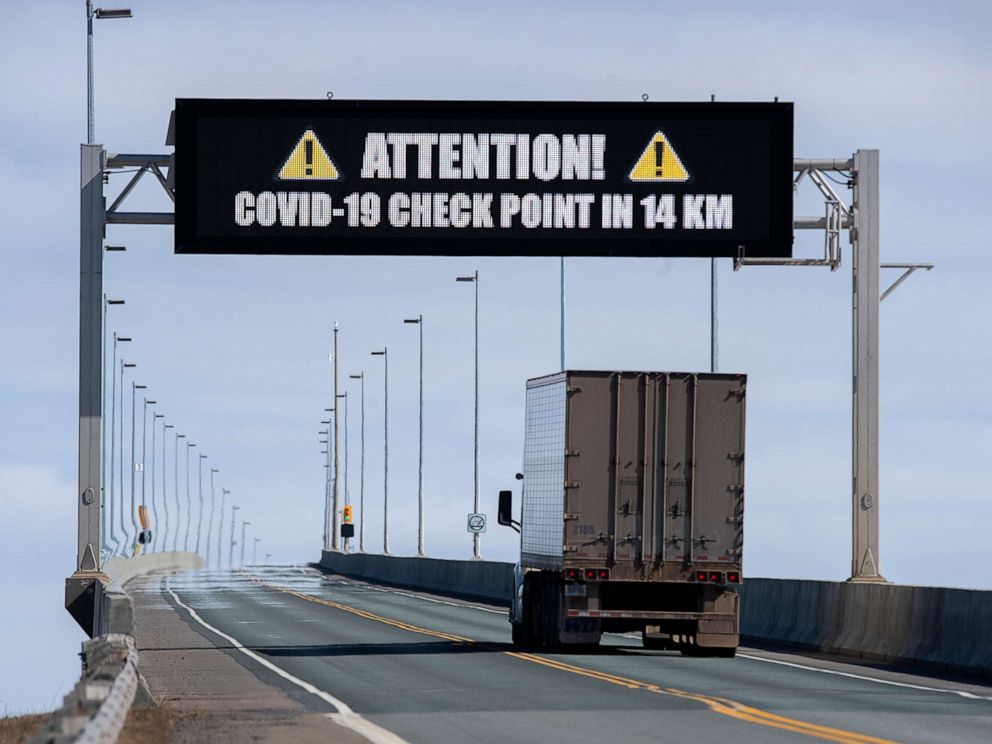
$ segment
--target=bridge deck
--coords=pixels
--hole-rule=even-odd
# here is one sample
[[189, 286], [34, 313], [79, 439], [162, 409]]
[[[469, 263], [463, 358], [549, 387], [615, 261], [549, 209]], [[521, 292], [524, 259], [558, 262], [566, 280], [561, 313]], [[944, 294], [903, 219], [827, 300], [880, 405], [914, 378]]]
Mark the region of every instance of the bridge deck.
[[175, 740], [236, 738], [250, 728], [255, 736], [276, 741], [320, 737], [333, 741], [430, 742], [453, 741], [516, 742], [690, 741], [762, 742], [826, 740], [844, 742], [914, 741], [971, 742], [985, 739], [992, 728], [992, 688], [910, 675], [888, 669], [743, 648], [737, 659], [699, 659], [643, 650], [638, 639], [608, 635], [598, 653], [522, 653], [511, 647], [504, 609], [320, 575], [305, 568], [254, 568], [250, 573], [198, 572], [165, 579], [149, 576], [128, 586], [136, 601], [137, 629], [143, 672], [154, 695], [183, 712]]

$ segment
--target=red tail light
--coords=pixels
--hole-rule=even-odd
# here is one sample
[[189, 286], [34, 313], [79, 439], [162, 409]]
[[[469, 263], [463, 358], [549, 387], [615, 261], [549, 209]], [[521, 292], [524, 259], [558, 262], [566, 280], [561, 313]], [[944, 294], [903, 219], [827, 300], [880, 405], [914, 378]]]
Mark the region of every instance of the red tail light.
[[566, 568], [564, 573], [565, 575], [565, 579], [569, 581], [577, 581], [580, 577], [580, 573], [578, 569], [574, 568]]
[[609, 580], [609, 570], [604, 568], [600, 568], [597, 572], [597, 578], [600, 580]]
[[597, 576], [596, 569], [592, 568], [586, 568], [584, 572], [585, 579], [592, 581], [596, 580]]
[[696, 582], [707, 582], [707, 573], [704, 571], [697, 571], [695, 575]]
[[727, 581], [730, 583], [740, 583], [740, 574], [737, 572], [727, 572]]
[[722, 583], [722, 574], [719, 572], [710, 572], [708, 577], [708, 581], [712, 583]]

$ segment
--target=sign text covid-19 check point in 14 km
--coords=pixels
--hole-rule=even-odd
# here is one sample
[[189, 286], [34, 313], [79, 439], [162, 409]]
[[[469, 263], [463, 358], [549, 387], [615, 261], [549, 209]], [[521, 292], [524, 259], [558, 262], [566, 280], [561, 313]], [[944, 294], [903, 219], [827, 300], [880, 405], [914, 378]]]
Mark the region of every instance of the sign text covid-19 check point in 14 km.
[[438, 255], [594, 255], [787, 257], [792, 253], [792, 104], [733, 104], [517, 103], [382, 101], [228, 101], [181, 99], [177, 101], [176, 176], [176, 250], [182, 252]]

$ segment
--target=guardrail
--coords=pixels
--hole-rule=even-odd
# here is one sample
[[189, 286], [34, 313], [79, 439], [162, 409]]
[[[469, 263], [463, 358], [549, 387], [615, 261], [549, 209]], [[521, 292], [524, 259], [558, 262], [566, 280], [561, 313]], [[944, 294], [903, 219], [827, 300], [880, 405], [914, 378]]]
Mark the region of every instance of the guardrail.
[[[992, 591], [954, 589], [900, 585], [755, 578], [747, 578], [741, 588], [741, 635], [745, 642], [763, 642], [872, 660], [914, 665], [934, 670], [992, 677]], [[316, 567], [351, 577], [451, 595], [477, 598], [508, 606], [513, 593], [512, 564], [484, 561], [465, 561], [344, 553], [325, 551]]]
[[103, 566], [110, 583], [98, 582], [95, 625], [101, 634], [82, 644], [82, 674], [72, 691], [64, 699], [62, 705], [30, 740], [30, 744], [63, 744], [69, 742], [88, 744], [116, 742], [132, 705], [139, 695], [150, 704], [155, 703], [144, 687], [138, 668], [138, 655], [133, 636], [134, 618], [132, 602], [123, 587], [132, 578], [154, 572], [171, 572], [201, 568], [205, 563], [198, 555], [180, 552], [150, 554], [132, 558], [113, 558]]
[[65, 741], [91, 744], [116, 741], [125, 722], [139, 685], [138, 656], [133, 637], [115, 633], [94, 638], [83, 643], [82, 675], [71, 692], [65, 696], [62, 706], [29, 741], [30, 744], [60, 744]]

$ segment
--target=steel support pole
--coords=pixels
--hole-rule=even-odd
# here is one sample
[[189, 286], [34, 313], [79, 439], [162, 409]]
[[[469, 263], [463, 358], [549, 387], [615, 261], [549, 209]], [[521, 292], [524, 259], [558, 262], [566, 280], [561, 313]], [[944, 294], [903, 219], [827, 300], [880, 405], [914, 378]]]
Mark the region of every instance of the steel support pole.
[[103, 175], [104, 149], [98, 145], [84, 145], [81, 152], [79, 369], [78, 490], [79, 495], [76, 572], [99, 571], [101, 567], [99, 551], [100, 541], [101, 443], [101, 371], [102, 349], [103, 243], [105, 228], [105, 207], [103, 191]]
[[360, 501], [359, 534], [359, 552], [365, 553], [364, 490], [365, 452], [365, 416], [364, 393], [364, 369], [361, 374], [361, 445], [360, 468]]
[[874, 582], [886, 581], [880, 574], [879, 535], [879, 479], [878, 456], [879, 430], [879, 308], [880, 301], [879, 196], [879, 150], [858, 150], [854, 158], [853, 301], [853, 441], [852, 466], [853, 524], [851, 581]]
[[389, 439], [388, 434], [388, 348], [384, 347], [383, 355], [384, 361], [384, 499], [383, 538], [383, 553], [389, 555], [388, 491], [388, 443]]
[[339, 493], [339, 418], [336, 414], [338, 394], [338, 323], [335, 322], [333, 333], [333, 385], [335, 414], [333, 418], [334, 442], [333, 441], [334, 475], [330, 520], [331, 544], [333, 550], [338, 550], [340, 545], [338, 523]]
[[[474, 275], [475, 301], [475, 350], [474, 354], [475, 360], [474, 387], [475, 385], [474, 417], [474, 513], [479, 513], [480, 507], [479, 462], [479, 274], [477, 269]], [[481, 559], [481, 535], [476, 531], [473, 535], [473, 559]]]
[[566, 288], [564, 255], [560, 259], [560, 370], [565, 371], [566, 327]]
[[423, 370], [423, 316], [421, 313], [418, 317], [419, 345], [419, 435], [418, 468], [418, 555], [422, 558], [425, 554], [424, 549], [424, 510], [423, 487]]
[[87, 144], [93, 144], [95, 136], [94, 111], [94, 71], [93, 38], [93, 5], [92, 0], [87, 0], [86, 4], [87, 22]]
[[102, 280], [103, 242], [105, 227], [105, 207], [103, 191], [103, 169], [105, 152], [101, 146], [88, 144], [81, 147], [80, 179], [79, 387], [78, 406], [77, 543], [73, 575], [67, 579], [65, 590], [65, 606], [83, 629], [92, 634], [98, 622], [93, 585], [101, 568], [101, 421], [102, 314], [103, 293]]
[[717, 258], [711, 258], [711, 322], [710, 367], [710, 371], [714, 373], [718, 371], [718, 283], [717, 262]]

